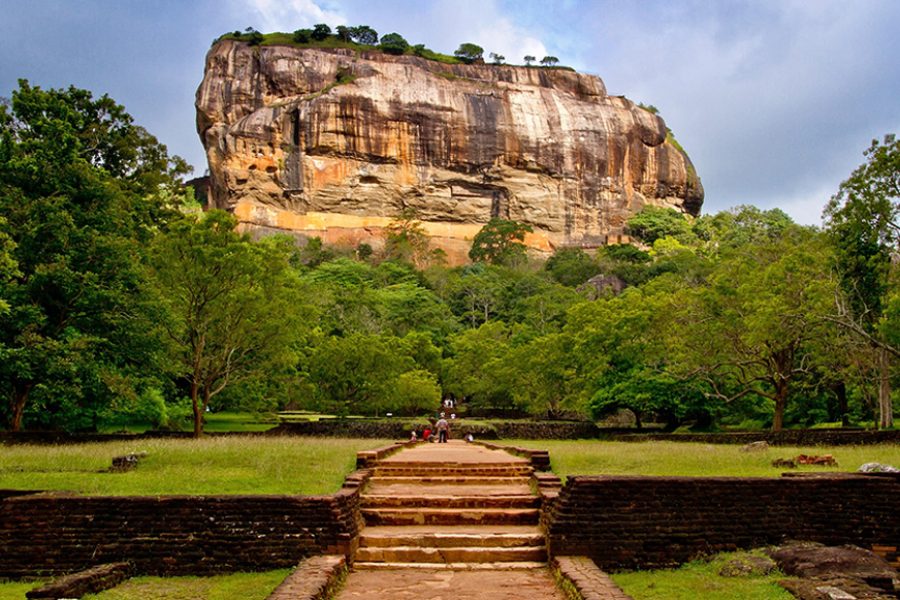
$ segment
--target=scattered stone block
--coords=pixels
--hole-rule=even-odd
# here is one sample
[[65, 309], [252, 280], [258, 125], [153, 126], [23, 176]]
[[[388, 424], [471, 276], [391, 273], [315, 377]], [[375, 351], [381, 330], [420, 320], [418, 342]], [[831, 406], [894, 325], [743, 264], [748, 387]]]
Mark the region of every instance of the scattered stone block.
[[808, 455], [800, 454], [795, 459], [796, 462], [801, 465], [814, 465], [837, 466], [837, 462], [831, 454], [821, 455]]
[[38, 588], [26, 592], [26, 599], [51, 599], [80, 598], [86, 594], [97, 593], [116, 586], [132, 576], [132, 565], [122, 562], [100, 565], [87, 570], [64, 576]]
[[856, 472], [865, 473], [900, 473], [900, 469], [893, 466], [876, 462], [871, 462], [861, 465]]
[[743, 452], [763, 452], [768, 450], [769, 446], [768, 442], [764, 441], [757, 441], [744, 445], [739, 449]]
[[769, 558], [751, 555], [746, 555], [735, 558], [731, 560], [720, 569], [719, 575], [725, 577], [744, 577], [754, 575], [768, 575], [777, 569], [775, 562]]
[[772, 466], [778, 468], [789, 468], [794, 469], [798, 467], [797, 463], [794, 459], [788, 458], [789, 459], [780, 458], [776, 459], [772, 462]]
[[137, 467], [140, 459], [147, 457], [147, 452], [137, 452], [115, 457], [112, 460], [112, 464], [109, 471], [118, 473], [130, 471]]
[[323, 600], [330, 597], [346, 572], [347, 568], [345, 556], [336, 555], [326, 555], [308, 558], [302, 561], [292, 573], [269, 595], [267, 600]]
[[[896, 598], [900, 588], [897, 572], [883, 559], [871, 551], [851, 545], [832, 547], [809, 543], [794, 543], [772, 550], [769, 554], [785, 574], [799, 577], [804, 579], [782, 582], [782, 586], [802, 600], [823, 600], [850, 598], [878, 599], [883, 598]], [[828, 595], [823, 592], [824, 588], [834, 588], [850, 596]]]

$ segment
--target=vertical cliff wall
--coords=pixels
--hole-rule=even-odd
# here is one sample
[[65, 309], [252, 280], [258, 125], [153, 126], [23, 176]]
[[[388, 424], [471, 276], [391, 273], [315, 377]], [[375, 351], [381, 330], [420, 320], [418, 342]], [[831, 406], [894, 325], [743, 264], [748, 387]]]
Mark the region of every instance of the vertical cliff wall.
[[702, 186], [686, 154], [667, 141], [664, 120], [624, 98], [608, 96], [600, 78], [560, 69], [487, 65], [450, 65], [414, 57], [339, 49], [258, 46], [227, 40], [214, 44], [207, 57], [204, 78], [197, 92], [197, 127], [209, 159], [212, 205], [233, 211], [247, 229], [290, 231], [302, 236], [319, 236], [329, 243], [380, 243], [383, 228], [404, 208], [415, 208], [434, 244], [445, 249], [453, 262], [463, 261], [473, 235], [493, 216], [530, 223], [535, 232], [525, 241], [536, 250], [549, 251], [561, 246], [593, 247], [620, 239], [626, 220], [646, 204], [670, 206], [691, 214], [699, 213], [703, 197]]

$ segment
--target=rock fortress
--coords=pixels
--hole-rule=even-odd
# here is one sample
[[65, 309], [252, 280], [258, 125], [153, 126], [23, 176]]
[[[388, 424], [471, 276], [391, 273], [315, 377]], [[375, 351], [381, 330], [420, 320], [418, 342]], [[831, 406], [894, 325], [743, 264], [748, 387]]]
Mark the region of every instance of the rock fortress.
[[240, 41], [220, 40], [208, 52], [203, 80], [196, 94], [197, 127], [208, 157], [210, 176], [209, 205], [234, 212], [243, 229], [258, 235], [273, 232], [289, 233], [301, 240], [319, 236], [325, 243], [352, 246], [365, 242], [376, 248], [383, 244], [385, 227], [405, 209], [414, 209], [433, 246], [444, 250], [451, 265], [465, 262], [472, 238], [493, 216], [518, 221], [533, 227], [525, 242], [535, 252], [549, 253], [560, 247], [591, 248], [627, 240], [624, 224], [645, 205], [668, 206], [697, 216], [704, 198], [701, 183], [686, 153], [672, 139], [662, 118], [622, 96], [609, 96], [600, 78], [566, 69], [485, 64], [447, 64], [414, 56], [394, 56], [373, 51], [252, 45]]

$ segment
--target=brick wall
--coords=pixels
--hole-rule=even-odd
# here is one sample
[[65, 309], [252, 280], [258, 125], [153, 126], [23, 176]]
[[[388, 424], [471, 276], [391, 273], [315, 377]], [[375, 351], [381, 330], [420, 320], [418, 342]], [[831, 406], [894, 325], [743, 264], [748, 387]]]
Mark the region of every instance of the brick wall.
[[359, 491], [351, 487], [329, 496], [197, 496], [113, 497], [66, 496], [46, 494], [8, 496], [0, 500], [0, 577], [17, 577], [70, 572], [109, 562], [132, 561], [138, 573], [168, 575], [257, 570], [295, 566], [303, 557], [325, 553], [347, 554], [360, 528]]
[[756, 441], [765, 441], [772, 445], [803, 446], [817, 446], [865, 445], [887, 443], [900, 443], [900, 430], [818, 429], [800, 429], [796, 430], [720, 433], [679, 433], [675, 434], [657, 433], [645, 433], [638, 430], [600, 429], [598, 434], [601, 438], [616, 441], [642, 442], [651, 440], [660, 441], [694, 442], [712, 444], [745, 444]]
[[548, 505], [542, 520], [547, 529], [551, 553], [558, 555], [588, 555], [604, 569], [669, 567], [688, 561], [700, 555], [777, 543], [785, 539], [798, 539], [833, 544], [851, 543], [867, 547], [895, 548], [900, 542], [900, 477], [853, 475], [785, 477], [779, 479], [588, 476], [570, 477], [556, 500]]

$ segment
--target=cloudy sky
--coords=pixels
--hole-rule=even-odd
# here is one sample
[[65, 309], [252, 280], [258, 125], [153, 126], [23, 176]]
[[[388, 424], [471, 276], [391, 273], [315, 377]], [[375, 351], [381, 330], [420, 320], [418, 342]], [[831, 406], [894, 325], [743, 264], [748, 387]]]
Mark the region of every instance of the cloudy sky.
[[0, 96], [8, 97], [21, 77], [45, 88], [72, 85], [111, 95], [174, 153], [184, 156], [201, 175], [207, 166], [194, 125], [193, 95], [202, 77], [204, 57], [213, 39], [222, 33], [252, 26], [262, 31], [291, 31], [317, 23], [370, 25], [381, 34], [397, 31], [412, 43], [421, 43], [449, 54], [462, 42], [474, 42], [517, 63], [525, 54], [559, 56], [561, 63], [603, 77], [609, 92], [657, 106], [698, 169], [706, 191], [704, 212], [711, 213], [741, 204], [782, 208], [801, 223], [818, 224], [823, 204], [858, 163], [872, 139], [900, 129], [900, 0], [13, 0], [0, 0]]

